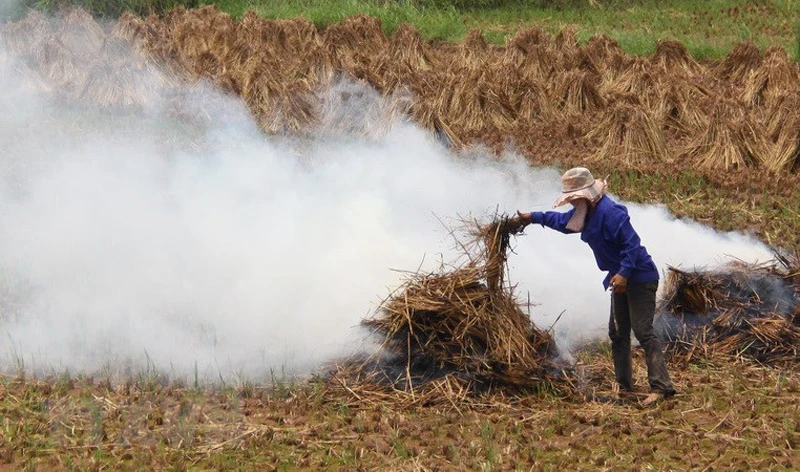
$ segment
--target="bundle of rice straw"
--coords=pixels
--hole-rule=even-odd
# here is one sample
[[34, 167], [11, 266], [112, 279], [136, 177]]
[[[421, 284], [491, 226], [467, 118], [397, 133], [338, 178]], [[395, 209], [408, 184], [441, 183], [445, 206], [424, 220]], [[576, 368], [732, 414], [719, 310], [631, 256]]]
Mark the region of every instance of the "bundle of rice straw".
[[55, 37], [51, 36], [45, 40], [40, 42], [38, 47], [34, 55], [35, 62], [41, 74], [56, 88], [84, 81], [87, 74], [85, 61], [77, 60]]
[[433, 51], [428, 48], [421, 35], [417, 30], [407, 23], [401, 23], [390, 38], [389, 51], [389, 57], [395, 67], [400, 67], [405, 71], [410, 72], [418, 70], [427, 70], [434, 66], [436, 62]]
[[752, 41], [747, 41], [737, 44], [725, 58], [713, 67], [713, 73], [719, 78], [723, 80], [741, 84], [747, 78], [750, 73], [758, 68], [761, 62], [761, 54], [757, 46]]
[[700, 130], [685, 146], [681, 154], [701, 168], [710, 169], [738, 169], [755, 166], [760, 157], [767, 149], [766, 137], [759, 123], [748, 116], [736, 104], [720, 103], [712, 111], [704, 130]]
[[0, 46], [9, 52], [15, 54], [34, 54], [39, 47], [39, 43], [47, 38], [51, 33], [51, 27], [49, 19], [37, 10], [31, 8], [24, 19], [16, 22], [10, 22], [5, 24], [0, 27]]
[[160, 91], [159, 86], [158, 71], [141, 68], [131, 65], [124, 67], [111, 67], [101, 63], [96, 65], [90, 70], [84, 83], [74, 90], [75, 96], [80, 103], [92, 104], [100, 109], [118, 109], [133, 108], [144, 109], [157, 102]]
[[457, 47], [458, 54], [454, 57], [459, 59], [459, 65], [472, 69], [482, 69], [486, 67], [491, 56], [490, 51], [490, 47], [486, 41], [481, 30], [477, 29], [471, 29], [461, 43]]
[[576, 68], [581, 58], [577, 36], [577, 32], [573, 26], [565, 26], [555, 37], [553, 41], [553, 49], [559, 53], [560, 69], [565, 71]]
[[656, 51], [650, 59], [651, 63], [661, 69], [663, 73], [673, 76], [680, 75], [686, 78], [690, 78], [699, 75], [703, 72], [702, 66], [691, 56], [686, 48], [682, 43], [675, 41], [662, 39], [657, 42]]
[[498, 130], [507, 130], [514, 124], [519, 114], [519, 105], [523, 101], [524, 93], [520, 93], [523, 89], [524, 80], [515, 69], [505, 68], [499, 70], [491, 69], [481, 75], [475, 85], [480, 95], [480, 99], [486, 122]]
[[432, 102], [433, 108], [442, 121], [447, 123], [448, 127], [455, 133], [454, 138], [467, 141], [469, 136], [478, 136], [484, 131], [488, 124], [485, 106], [485, 97], [479, 85], [486, 82], [484, 76], [487, 72], [476, 69], [469, 69], [465, 68], [457, 71], [437, 73], [431, 77], [430, 83], [434, 85], [426, 90], [428, 94], [425, 98]]
[[322, 35], [323, 43], [330, 53], [336, 67], [347, 70], [360, 63], [370, 64], [371, 58], [378, 57], [382, 53], [388, 51], [389, 40], [383, 32], [380, 20], [363, 14], [358, 14], [326, 27]]
[[403, 105], [398, 103], [406, 99], [401, 92], [385, 96], [359, 82], [351, 81], [340, 81], [316, 95], [319, 100], [319, 122], [314, 130], [316, 136], [356, 136], [361, 139], [372, 140], [381, 138], [390, 130], [394, 119], [398, 117]]
[[614, 75], [612, 81], [607, 77], [603, 82], [601, 87], [601, 92], [608, 94], [621, 93], [629, 93], [634, 94], [643, 98], [655, 94], [657, 90], [661, 89], [666, 81], [665, 78], [661, 72], [654, 70], [653, 66], [645, 59], [639, 58], [635, 58], [626, 63], [618, 73]]
[[651, 114], [644, 108], [618, 102], [596, 127], [587, 134], [587, 138], [599, 140], [600, 146], [592, 159], [603, 161], [619, 161], [631, 166], [649, 163], [666, 162], [669, 156], [662, 127]]
[[761, 165], [773, 173], [790, 172], [800, 164], [800, 116], [796, 111], [800, 105], [800, 96], [792, 93], [788, 93], [777, 98], [772, 105], [769, 105], [758, 111], [760, 121], [763, 125], [766, 138], [764, 151], [759, 157]]
[[548, 33], [536, 28], [532, 29], [522, 29], [506, 41], [502, 60], [503, 64], [509, 64], [518, 69], [529, 80], [539, 83], [544, 83], [552, 76], [555, 71], [559, 55], [553, 51], [550, 44], [551, 39]]
[[657, 334], [670, 348], [685, 355], [688, 360], [697, 355], [745, 356], [762, 363], [795, 362], [800, 361], [800, 289], [796, 259], [792, 270], [787, 269], [790, 265], [788, 258], [778, 259], [785, 268], [774, 262], [764, 265], [732, 264], [722, 270], [686, 272], [671, 267], [667, 276], [665, 296], [654, 325]]
[[709, 125], [708, 120], [707, 104], [712, 91], [687, 80], [677, 79], [660, 92], [659, 100], [654, 105], [656, 116], [664, 120], [667, 128], [678, 133], [691, 136], [699, 130], [705, 129]]
[[619, 45], [617, 41], [605, 35], [597, 35], [588, 39], [586, 43], [582, 48], [584, 52], [587, 56], [592, 58], [599, 71], [604, 77], [604, 82], [613, 82], [616, 75], [626, 68], [631, 59], [625, 53]]
[[590, 72], [585, 72], [578, 70], [573, 70], [557, 74], [553, 79], [551, 87], [552, 103], [558, 108], [568, 113], [578, 114], [595, 111], [606, 107], [606, 102], [598, 90], [598, 86], [601, 80], [599, 76]]
[[549, 333], [538, 329], [521, 309], [505, 279], [504, 270], [511, 235], [505, 216], [486, 226], [478, 226], [472, 233], [473, 241], [462, 246], [468, 258], [467, 262], [451, 271], [413, 274], [404, 285], [384, 302], [375, 315], [361, 323], [384, 338], [381, 349], [366, 361], [356, 366], [357, 373], [371, 382], [399, 388], [411, 388], [442, 377], [454, 378], [471, 391], [482, 391], [498, 388], [515, 391], [523, 391], [539, 388], [549, 382], [555, 370], [552, 360], [558, 351]]
[[309, 85], [303, 81], [296, 81], [295, 83], [286, 85], [280, 84], [276, 91], [269, 96], [269, 100], [264, 103], [259, 116], [259, 121], [263, 129], [268, 133], [283, 134], [295, 132], [302, 130], [309, 126], [318, 122], [320, 104], [318, 98], [312, 91]]
[[60, 23], [58, 30], [54, 32], [58, 39], [73, 56], [93, 56], [100, 50], [106, 38], [106, 34], [102, 27], [98, 24], [90, 14], [81, 8], [72, 8], [66, 15]]
[[774, 102], [788, 90], [797, 90], [797, 84], [800, 79], [800, 67], [793, 61], [789, 57], [785, 50], [777, 45], [766, 49], [762, 63], [755, 69], [749, 73], [745, 81], [745, 87], [743, 97], [746, 103], [754, 105], [768, 104]]
[[525, 93], [523, 94], [519, 104], [518, 118], [521, 120], [530, 120], [538, 118], [545, 120], [551, 119], [555, 111], [545, 88], [534, 82], [529, 81], [525, 85]]

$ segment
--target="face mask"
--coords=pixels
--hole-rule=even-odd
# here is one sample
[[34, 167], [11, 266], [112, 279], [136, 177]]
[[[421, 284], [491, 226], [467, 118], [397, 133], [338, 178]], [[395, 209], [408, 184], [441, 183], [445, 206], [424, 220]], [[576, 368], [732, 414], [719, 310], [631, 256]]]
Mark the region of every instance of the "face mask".
[[588, 202], [584, 199], [579, 199], [571, 202], [575, 210], [572, 216], [566, 225], [566, 229], [575, 232], [582, 232], [588, 211]]

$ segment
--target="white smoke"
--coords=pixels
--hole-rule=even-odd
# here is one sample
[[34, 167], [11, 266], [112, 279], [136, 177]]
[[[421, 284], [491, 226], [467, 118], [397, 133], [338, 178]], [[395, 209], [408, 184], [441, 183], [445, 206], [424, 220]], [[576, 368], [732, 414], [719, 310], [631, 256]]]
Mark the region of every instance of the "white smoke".
[[[398, 122], [378, 139], [324, 135], [301, 141], [264, 137], [238, 101], [210, 91], [187, 96], [212, 102], [220, 119], [198, 124], [173, 117], [166, 102], [145, 116], [70, 107], [29, 91], [16, 74], [0, 74], [0, 257], [0, 368], [7, 370], [23, 365], [29, 370], [122, 371], [148, 364], [180, 376], [198, 370], [205, 379], [239, 373], [259, 378], [273, 370], [308, 372], [325, 361], [363, 347], [357, 325], [402, 279], [399, 270], [433, 269], [459, 255], [444, 225], [462, 215], [486, 216], [501, 211], [547, 209], [559, 190], [559, 173], [552, 169], [531, 169], [520, 157], [459, 159], [414, 125]], [[556, 328], [563, 342], [603, 334], [609, 305], [590, 251], [578, 238], [532, 227], [516, 243], [517, 254], [511, 256], [511, 272], [523, 298], [530, 293], [533, 320], [545, 329], [564, 311]], [[659, 266], [712, 264], [729, 254], [744, 259], [769, 258], [768, 249], [743, 235], [721, 235], [694, 223], [674, 220], [660, 207], [631, 205], [632, 221]], [[360, 101], [351, 100], [346, 106], [373, 106], [378, 94], [365, 88]]]
[[0, 0], [0, 23], [4, 21], [7, 17], [13, 10], [18, 2], [14, 0]]

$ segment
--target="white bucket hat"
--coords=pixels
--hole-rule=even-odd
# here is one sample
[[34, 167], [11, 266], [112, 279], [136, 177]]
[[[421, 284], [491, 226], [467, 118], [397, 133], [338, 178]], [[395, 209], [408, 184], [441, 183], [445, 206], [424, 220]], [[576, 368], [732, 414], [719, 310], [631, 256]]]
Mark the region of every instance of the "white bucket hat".
[[556, 201], [553, 206], [555, 208], [563, 205], [578, 199], [585, 199], [592, 203], [597, 202], [606, 191], [606, 181], [601, 179], [595, 179], [587, 168], [580, 167], [576, 167], [565, 172], [562, 177], [562, 194]]

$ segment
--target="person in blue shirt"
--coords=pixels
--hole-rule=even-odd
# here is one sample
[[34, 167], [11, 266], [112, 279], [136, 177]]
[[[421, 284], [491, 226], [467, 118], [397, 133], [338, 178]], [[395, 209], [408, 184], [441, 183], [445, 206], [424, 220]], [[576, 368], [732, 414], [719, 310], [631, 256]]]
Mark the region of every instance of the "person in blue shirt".
[[631, 365], [631, 329], [644, 350], [651, 394], [642, 402], [648, 405], [675, 394], [666, 366], [661, 345], [653, 330], [659, 272], [631, 223], [626, 207], [615, 202], [605, 194], [606, 186], [605, 180], [595, 179], [587, 168], [572, 168], [562, 175], [562, 194], [555, 204], [554, 208], [570, 203], [574, 208], [564, 213], [550, 211], [546, 212], [517, 213], [509, 222], [511, 230], [519, 231], [531, 223], [540, 224], [565, 234], [579, 233], [581, 240], [587, 243], [592, 250], [599, 269], [608, 273], [603, 282], [605, 290], [612, 289], [609, 329], [616, 380], [622, 392], [634, 392]]

